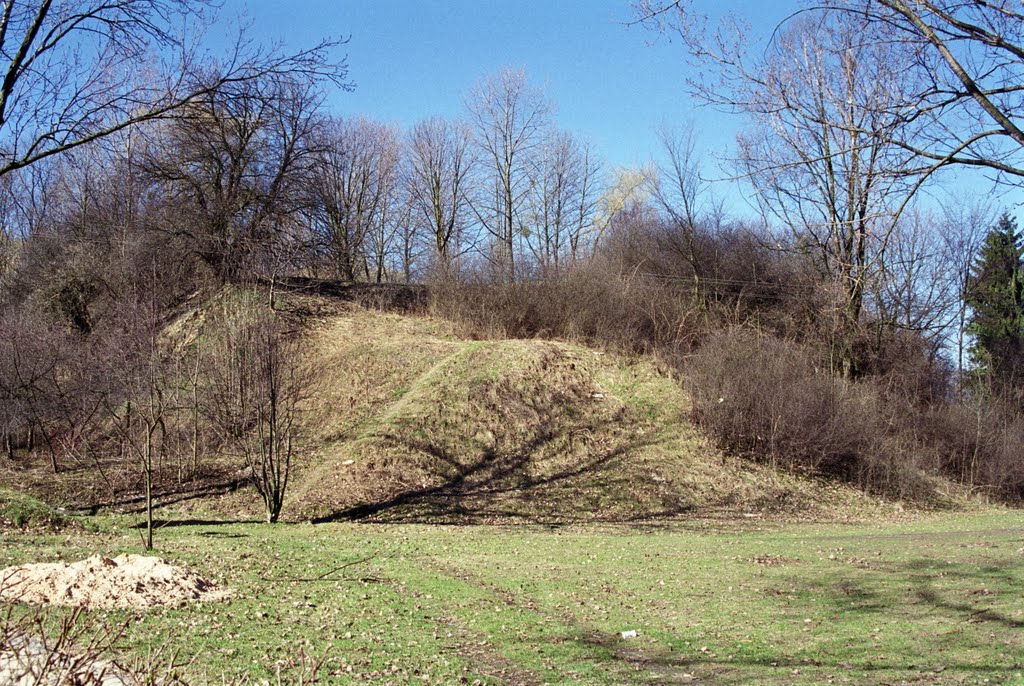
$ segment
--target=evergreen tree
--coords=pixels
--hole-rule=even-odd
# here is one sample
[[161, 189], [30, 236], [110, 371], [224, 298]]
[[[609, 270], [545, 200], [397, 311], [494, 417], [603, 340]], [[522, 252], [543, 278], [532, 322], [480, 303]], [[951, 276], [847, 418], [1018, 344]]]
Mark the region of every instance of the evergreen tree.
[[968, 283], [967, 300], [971, 313], [968, 330], [976, 339], [970, 353], [980, 373], [997, 387], [1004, 390], [1013, 390], [1024, 381], [1024, 250], [1019, 229], [1015, 219], [1004, 213], [998, 222], [988, 233], [971, 270]]

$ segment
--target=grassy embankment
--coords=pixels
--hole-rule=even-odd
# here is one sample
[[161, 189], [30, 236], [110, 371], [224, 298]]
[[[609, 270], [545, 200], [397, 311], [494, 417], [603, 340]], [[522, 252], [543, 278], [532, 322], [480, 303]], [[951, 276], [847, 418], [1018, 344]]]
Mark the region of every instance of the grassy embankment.
[[[798, 477], [723, 455], [689, 422], [690, 404], [679, 383], [646, 358], [626, 358], [563, 342], [538, 340], [465, 340], [444, 321], [370, 312], [355, 308], [322, 318], [305, 337], [304, 360], [310, 382], [303, 408], [303, 447], [284, 513], [286, 518], [325, 521], [357, 517], [391, 522], [470, 523], [631, 521], [708, 512], [766, 510], [831, 517], [860, 510], [892, 512], [892, 508], [847, 487]], [[242, 502], [233, 512], [249, 511]]]
[[[768, 512], [834, 519], [892, 513], [900, 504], [880, 502], [844, 485], [798, 476], [721, 453], [690, 423], [691, 403], [679, 383], [649, 358], [614, 355], [559, 340], [466, 340], [446, 321], [370, 311], [349, 303], [289, 294], [278, 311], [300, 338], [302, 390], [295, 464], [282, 517], [295, 521], [340, 521], [354, 518], [407, 523], [548, 523], [633, 521], [719, 513]], [[43, 455], [25, 456], [0, 465], [0, 480], [70, 509], [105, 508], [124, 511], [139, 506], [140, 468], [108, 451], [53, 473]], [[256, 516], [261, 506], [250, 488], [216, 498], [244, 475], [238, 455], [204, 454], [196, 482], [175, 483], [175, 458], [160, 455], [157, 503], [192, 503], [236, 517]], [[218, 308], [227, 293], [187, 312], [167, 327], [164, 338], [168, 350], [185, 350], [204, 341], [217, 325]], [[935, 478], [932, 504], [961, 502], [953, 487]]]

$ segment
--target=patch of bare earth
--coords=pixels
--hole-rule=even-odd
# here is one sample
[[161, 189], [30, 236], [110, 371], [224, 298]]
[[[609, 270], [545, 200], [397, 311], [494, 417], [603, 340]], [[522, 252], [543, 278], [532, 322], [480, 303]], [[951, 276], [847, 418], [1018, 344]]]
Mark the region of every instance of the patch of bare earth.
[[143, 609], [159, 606], [180, 606], [193, 601], [219, 601], [232, 597], [233, 591], [221, 588], [195, 571], [172, 564], [156, 557], [133, 555], [121, 555], [112, 559], [101, 555], [95, 555], [82, 561], [71, 563], [45, 563], [14, 566], [0, 571], [0, 600], [26, 603], [32, 605], [52, 605], [106, 609]]

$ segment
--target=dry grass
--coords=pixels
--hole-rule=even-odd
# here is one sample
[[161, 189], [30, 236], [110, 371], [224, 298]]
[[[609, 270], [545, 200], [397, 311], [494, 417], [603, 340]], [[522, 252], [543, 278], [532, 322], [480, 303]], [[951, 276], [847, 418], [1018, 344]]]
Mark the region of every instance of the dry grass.
[[[649, 357], [611, 354], [564, 342], [544, 340], [470, 340], [459, 336], [455, 325], [443, 320], [367, 310], [357, 304], [312, 295], [288, 294], [278, 300], [278, 314], [300, 339], [309, 385], [301, 402], [302, 439], [282, 516], [289, 520], [362, 518], [395, 521], [504, 522], [619, 521], [726, 513], [844, 518], [870, 516], [893, 508], [845, 487], [780, 472], [723, 454], [691, 423], [692, 405], [682, 386]], [[131, 464], [110, 463], [101, 477], [87, 463], [54, 477], [41, 461], [0, 467], [0, 477], [51, 502], [132, 509], [138, 486], [138, 472]], [[250, 489], [233, 490], [244, 473], [230, 456], [204, 453], [201, 472], [193, 480], [174, 487], [173, 464], [167, 464], [159, 503], [249, 517], [259, 512], [259, 502]], [[202, 309], [184, 312], [165, 334], [170, 347], [186, 346], [203, 338], [200, 330], [210, 317]], [[232, 293], [220, 293], [204, 306], [208, 310]]]
[[804, 479], [725, 457], [689, 422], [690, 402], [678, 384], [644, 358], [626, 358], [560, 342], [537, 340], [470, 341], [457, 338], [448, 322], [352, 309], [325, 318], [308, 339], [305, 358], [317, 379], [306, 400], [305, 421], [307, 449], [289, 496], [284, 515], [294, 519], [369, 518], [388, 521], [529, 522], [621, 521], [723, 511], [825, 514], [835, 507], [849, 511], [877, 508], [877, 503], [848, 489]]

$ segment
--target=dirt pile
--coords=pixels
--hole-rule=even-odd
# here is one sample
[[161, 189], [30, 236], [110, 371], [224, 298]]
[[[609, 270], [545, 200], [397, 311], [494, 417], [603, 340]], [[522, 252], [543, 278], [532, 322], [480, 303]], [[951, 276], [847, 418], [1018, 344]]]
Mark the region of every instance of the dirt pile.
[[21, 602], [34, 605], [54, 605], [109, 609], [143, 609], [158, 606], [180, 606], [191, 601], [217, 601], [226, 599], [234, 595], [230, 590], [222, 589], [193, 570], [173, 565], [159, 558], [135, 555], [121, 555], [113, 559], [97, 555], [78, 562], [30, 564], [12, 567], [0, 571], [0, 600]]

